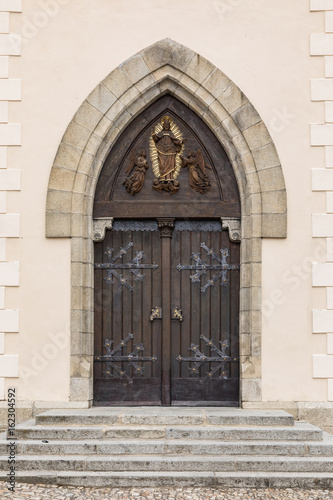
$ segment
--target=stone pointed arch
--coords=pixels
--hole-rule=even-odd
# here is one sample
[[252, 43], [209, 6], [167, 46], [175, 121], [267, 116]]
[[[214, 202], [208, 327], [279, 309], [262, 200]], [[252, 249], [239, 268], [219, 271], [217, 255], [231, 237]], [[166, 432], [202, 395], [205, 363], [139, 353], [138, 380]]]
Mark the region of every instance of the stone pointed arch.
[[169, 39], [164, 39], [143, 50], [126, 61], [113, 71], [97, 86], [80, 107], [67, 128], [58, 149], [50, 175], [47, 197], [46, 222], [46, 237], [70, 237], [72, 242], [71, 400], [92, 400], [93, 324], [93, 272], [92, 212], [95, 189], [102, 166], [110, 150], [120, 134], [133, 119], [160, 96], [170, 93], [183, 102], [200, 115], [218, 138], [228, 155], [235, 173], [241, 197], [242, 211], [241, 292], [240, 332], [242, 401], [261, 401], [261, 238], [285, 238], [287, 233], [287, 204], [284, 178], [278, 155], [268, 130], [255, 109], [242, 92], [226, 75], [207, 60], [193, 51]]

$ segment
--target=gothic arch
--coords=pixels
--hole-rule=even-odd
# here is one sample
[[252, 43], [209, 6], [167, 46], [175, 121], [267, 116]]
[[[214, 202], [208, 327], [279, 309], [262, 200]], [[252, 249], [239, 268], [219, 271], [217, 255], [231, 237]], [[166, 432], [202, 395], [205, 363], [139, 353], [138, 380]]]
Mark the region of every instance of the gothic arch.
[[237, 179], [242, 208], [241, 295], [240, 330], [242, 401], [261, 401], [261, 238], [285, 238], [287, 233], [287, 210], [286, 193], [283, 173], [275, 147], [268, 131], [255, 109], [238, 87], [224, 74], [211, 63], [191, 50], [169, 39], [165, 39], [150, 46], [126, 61], [112, 72], [97, 86], [80, 107], [67, 128], [58, 149], [50, 175], [47, 198], [46, 221], [46, 237], [70, 237], [72, 245], [71, 387], [71, 401], [92, 400], [93, 323], [93, 287], [92, 214], [95, 189], [102, 166], [115, 141], [130, 122], [144, 109], [161, 96], [168, 93], [173, 95], [199, 114], [220, 141], [231, 161]]

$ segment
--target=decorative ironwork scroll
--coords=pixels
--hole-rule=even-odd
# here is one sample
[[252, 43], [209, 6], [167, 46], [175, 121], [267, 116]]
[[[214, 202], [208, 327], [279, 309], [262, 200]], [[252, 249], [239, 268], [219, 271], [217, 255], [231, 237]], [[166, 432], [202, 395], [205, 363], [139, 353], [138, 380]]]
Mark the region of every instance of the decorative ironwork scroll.
[[235, 270], [240, 268], [240, 266], [236, 264], [229, 264], [227, 260], [229, 253], [228, 249], [220, 249], [221, 257], [219, 256], [203, 242], [199, 245], [206, 250], [208, 256], [213, 260], [219, 262], [219, 264], [210, 264], [202, 260], [200, 254], [196, 252], [192, 252], [191, 258], [196, 262], [192, 265], [186, 265], [178, 264], [177, 268], [178, 271], [187, 270], [194, 270], [196, 273], [190, 276], [192, 283], [201, 282], [201, 276], [209, 270], [218, 272], [213, 275], [203, 287], [201, 287], [201, 291], [204, 292], [221, 278], [221, 286], [227, 286], [230, 280], [227, 277], [227, 272], [231, 270]]
[[115, 284], [111, 277], [113, 276], [124, 286], [126, 286], [132, 293], [134, 289], [127, 281], [122, 274], [117, 273], [114, 269], [120, 269], [129, 270], [135, 276], [134, 281], [143, 281], [145, 275], [140, 272], [140, 269], [155, 269], [159, 266], [155, 263], [151, 264], [144, 264], [140, 262], [144, 257], [143, 251], [136, 252], [135, 258], [128, 263], [117, 263], [116, 261], [122, 258], [133, 245], [133, 242], [129, 242], [125, 248], [121, 248], [119, 252], [113, 257], [113, 248], [107, 248], [106, 252], [108, 263], [103, 263], [95, 264], [95, 269], [107, 269], [107, 276], [104, 278], [107, 285], [110, 284]]
[[122, 351], [126, 350], [127, 344], [134, 338], [133, 334], [129, 334], [125, 340], [121, 340], [119, 345], [112, 350], [113, 341], [109, 340], [105, 340], [104, 348], [107, 353], [103, 356], [96, 356], [94, 360], [106, 363], [106, 368], [102, 373], [108, 378], [125, 378], [129, 384], [133, 384], [133, 378], [130, 377], [125, 370], [115, 364], [116, 362], [127, 363], [133, 368], [134, 373], [143, 376], [144, 372], [144, 367], [139, 363], [146, 362], [155, 362], [158, 358], [154, 356], [151, 357], [143, 356], [144, 348], [142, 343], [134, 345], [134, 351], [127, 354]]
[[[191, 375], [199, 374], [199, 370], [207, 363], [218, 363], [216, 367], [211, 368], [209, 372], [206, 372], [206, 376], [200, 379], [199, 380], [200, 384], [204, 384], [207, 380], [211, 380], [216, 373], [220, 371], [218, 378], [228, 379], [227, 367], [229, 363], [238, 362], [239, 358], [228, 356], [226, 352], [229, 347], [228, 341], [219, 341], [221, 348], [219, 348], [210, 340], [203, 335], [199, 336], [210, 349], [210, 356], [207, 356], [199, 350], [199, 345], [191, 344], [189, 351], [193, 352], [195, 356], [187, 357], [182, 357], [180, 354], [176, 359], [180, 362], [185, 362], [194, 363], [194, 365], [190, 365], [189, 370]], [[216, 356], [212, 356], [212, 351], [218, 355]]]

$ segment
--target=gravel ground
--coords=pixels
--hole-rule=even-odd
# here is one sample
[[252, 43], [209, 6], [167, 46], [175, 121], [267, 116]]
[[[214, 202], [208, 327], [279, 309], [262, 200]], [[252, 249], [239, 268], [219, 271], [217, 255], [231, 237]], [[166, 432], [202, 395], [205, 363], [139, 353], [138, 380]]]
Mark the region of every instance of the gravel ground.
[[15, 494], [8, 491], [6, 486], [0, 485], [0, 496], [1, 500], [7, 498], [15, 500], [20, 500], [31, 499], [35, 500], [52, 499], [56, 500], [79, 499], [104, 500], [108, 499], [121, 500], [208, 500], [233, 500], [237, 499], [246, 500], [256, 499], [267, 500], [295, 500], [299, 499], [316, 500], [320, 499], [333, 500], [333, 490], [272, 489], [237, 489], [233, 488], [223, 489], [189, 488], [178, 488], [142, 489], [134, 488], [125, 490], [113, 489], [105, 489], [74, 487], [66, 487], [25, 484], [16, 484]]

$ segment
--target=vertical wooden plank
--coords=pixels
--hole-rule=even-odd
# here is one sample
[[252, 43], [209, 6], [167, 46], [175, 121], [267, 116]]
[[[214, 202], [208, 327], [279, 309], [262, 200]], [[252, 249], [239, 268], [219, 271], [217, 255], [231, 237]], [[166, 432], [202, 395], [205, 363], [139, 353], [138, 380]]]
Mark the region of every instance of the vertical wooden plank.
[[[144, 347], [144, 356], [152, 356], [152, 325], [150, 320], [150, 316], [152, 307], [151, 301], [152, 291], [152, 273], [155, 271], [151, 269], [144, 269], [140, 271], [144, 276], [142, 284], [142, 340]], [[144, 253], [144, 258], [140, 261], [144, 264], [152, 264], [152, 234], [149, 230], [142, 232], [142, 249]], [[152, 377], [152, 363], [146, 362], [144, 365], [144, 378], [147, 379]]]
[[[201, 292], [201, 288], [203, 280], [207, 279], [207, 274], [201, 278], [201, 283], [195, 282], [190, 281], [191, 285], [191, 333], [190, 331], [191, 337], [189, 347], [191, 343], [200, 346], [200, 330], [201, 326], [200, 319], [200, 314], [201, 294], [204, 292]], [[200, 243], [204, 241], [204, 240], [201, 241], [200, 231], [191, 231], [191, 255], [193, 251], [194, 252], [202, 256], [201, 257], [204, 261], [206, 252], [201, 248]], [[200, 376], [196, 374], [191, 378], [197, 378]], [[191, 274], [195, 274], [195, 271], [192, 271]], [[193, 364], [190, 365], [193, 367]]]
[[[191, 271], [187, 270], [183, 270], [180, 272], [181, 278], [181, 288], [182, 292], [181, 301], [183, 313], [183, 321], [181, 325], [180, 352], [182, 356], [188, 357], [190, 354], [189, 348], [191, 344], [191, 329], [192, 325], [191, 308], [191, 282], [190, 277]], [[193, 264], [191, 257], [191, 233], [188, 231], [181, 231], [180, 248], [180, 263], [184, 265], [189, 265]], [[189, 362], [180, 362], [180, 376], [182, 377], [188, 378], [189, 374]]]
[[[127, 334], [133, 333], [132, 328], [133, 326], [132, 321], [133, 311], [132, 307], [133, 297], [134, 292], [131, 293], [125, 286], [123, 286], [121, 295], [122, 301], [122, 328], [120, 338], [124, 339], [129, 335]], [[132, 231], [123, 231], [118, 233], [122, 235], [121, 244], [122, 248], [125, 248], [129, 242], [133, 241], [133, 236]], [[126, 280], [132, 285], [132, 280], [131, 273], [127, 270], [123, 270], [116, 270], [120, 275], [121, 273]], [[131, 248], [126, 255], [123, 255], [123, 258], [116, 261], [126, 263], [131, 261], [133, 253]], [[121, 365], [122, 370], [126, 371], [128, 374], [131, 371], [128, 368], [128, 363], [124, 362]], [[125, 353], [131, 352], [129, 343]], [[118, 248], [115, 248], [114, 252], [118, 252]]]
[[[181, 279], [181, 273], [177, 269], [177, 265], [181, 262], [180, 251], [180, 247], [181, 231], [174, 231], [171, 241], [171, 268], [170, 272], [171, 278], [171, 306], [179, 306], [184, 315], [182, 300]], [[171, 320], [171, 378], [176, 377], [177, 379], [180, 375], [180, 364], [177, 360], [177, 358], [181, 353], [181, 347], [180, 343], [182, 322], [175, 320]]]
[[[159, 232], [160, 231], [152, 232], [152, 263], [156, 263], [159, 267], [152, 272], [152, 292], [151, 307], [162, 307], [162, 297], [161, 293], [162, 289], [162, 277], [161, 240]], [[152, 353], [157, 356], [157, 360], [153, 365], [153, 377], [161, 379], [162, 361], [161, 362], [162, 346], [162, 319], [155, 319], [152, 323]], [[164, 315], [166, 311], [162, 310], [162, 314]]]

